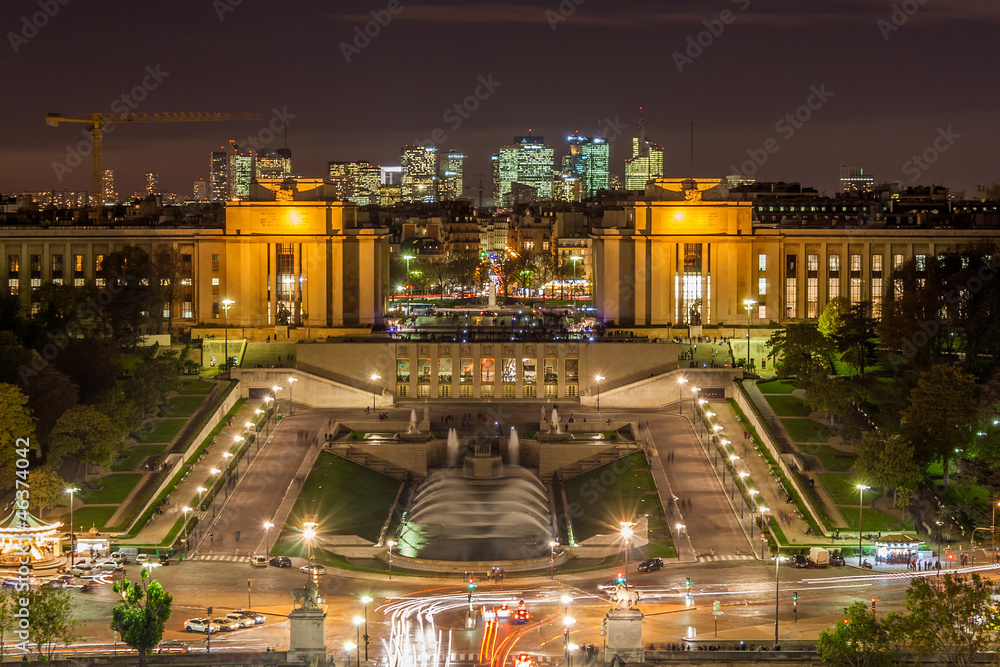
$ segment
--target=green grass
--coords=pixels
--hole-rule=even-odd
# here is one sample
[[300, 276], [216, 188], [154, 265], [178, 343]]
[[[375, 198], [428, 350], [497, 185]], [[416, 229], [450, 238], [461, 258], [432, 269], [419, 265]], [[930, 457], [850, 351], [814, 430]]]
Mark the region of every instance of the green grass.
[[604, 465], [565, 481], [565, 489], [572, 516], [573, 537], [578, 543], [596, 535], [616, 532], [621, 518], [644, 514], [649, 515], [649, 538], [651, 545], [659, 544], [666, 549], [673, 549], [671, 533], [644, 454], [639, 451], [621, 460]]
[[795, 390], [795, 386], [791, 383], [777, 380], [757, 384], [757, 388], [764, 394], [790, 394]]
[[[860, 502], [860, 496], [859, 491], [856, 487], [861, 481], [852, 475], [847, 475], [820, 473], [818, 477], [836, 504], [843, 506], [855, 506], [854, 510], [856, 514], [856, 507]], [[879, 489], [867, 489], [864, 496], [866, 505], [872, 500], [881, 494]], [[850, 507], [842, 507], [844, 515], [852, 511]]]
[[[93, 525], [99, 530], [106, 530], [106, 523], [118, 509], [118, 505], [108, 505], [104, 506], [91, 506], [74, 509], [73, 516], [76, 531], [88, 531]], [[64, 522], [66, 530], [69, 531], [69, 525], [70, 515], [68, 513], [59, 519]]]
[[85, 504], [121, 504], [143, 476], [137, 473], [120, 473], [106, 476], [88, 483], [83, 489], [80, 498]]
[[805, 442], [824, 443], [837, 434], [837, 430], [833, 428], [810, 419], [794, 418], [782, 418], [780, 421], [788, 432], [793, 442]]
[[166, 444], [143, 444], [134, 446], [126, 450], [125, 457], [115, 461], [112, 467], [113, 471], [120, 472], [124, 471], [129, 472], [137, 470], [146, 457], [160, 454], [166, 449]]
[[[861, 529], [864, 533], [868, 531], [875, 532], [880, 531], [884, 532], [904, 530], [908, 531], [914, 529], [911, 523], [902, 521], [877, 511], [868, 506], [866, 501], [862, 516], [863, 525]], [[850, 530], [858, 530], [858, 508], [846, 509], [842, 512]]]
[[377, 540], [399, 485], [399, 481], [323, 451], [308, 477], [289, 515], [288, 523], [276, 541], [281, 545], [273, 552], [288, 555], [304, 554], [304, 543], [301, 537], [301, 527], [308, 515], [315, 515], [319, 525], [316, 530], [321, 544], [323, 535], [356, 535], [372, 541]]
[[857, 455], [841, 451], [833, 447], [824, 445], [820, 446], [814, 446], [802, 449], [803, 453], [811, 454], [816, 456], [827, 470], [833, 472], [847, 472], [854, 464], [857, 458]]
[[959, 506], [969, 504], [974, 504], [989, 505], [990, 501], [990, 494], [988, 490], [983, 487], [972, 484], [964, 484], [956, 483], [953, 479], [947, 490], [943, 489], [943, 479], [940, 483], [936, 482], [937, 492], [940, 498], [946, 505]]
[[178, 393], [185, 395], [204, 394], [210, 393], [213, 386], [213, 384], [202, 381], [198, 378], [181, 379], [177, 389]]
[[772, 395], [765, 395], [765, 398], [774, 411], [776, 415], [783, 417], [807, 417], [813, 410], [805, 405], [802, 400], [790, 395]]
[[230, 410], [220, 421], [206, 437], [185, 463], [190, 464], [195, 463], [205, 450], [226, 426], [229, 419], [235, 416], [248, 400], [240, 398], [233, 406]]
[[204, 401], [205, 395], [191, 395], [189, 396], [179, 396], [171, 399], [168, 405], [161, 408], [160, 412], [163, 417], [189, 417], [193, 415]]
[[[172, 493], [190, 468], [190, 465], [183, 465], [177, 472], [161, 493], [150, 504], [140, 519], [135, 525], [132, 533], [128, 536], [135, 537], [148, 522], [162, 502], [162, 500]], [[128, 527], [136, 513], [144, 505], [144, 501], [135, 503], [132, 513], [126, 517], [122, 524], [115, 528], [120, 531]], [[151, 492], [156, 489], [163, 478], [158, 478], [155, 484], [151, 485]]]
[[[136, 436], [136, 440], [143, 443], [169, 443], [174, 439], [187, 421], [187, 419], [159, 419], [144, 426]], [[151, 430], [146, 430], [147, 426], [151, 427]]]

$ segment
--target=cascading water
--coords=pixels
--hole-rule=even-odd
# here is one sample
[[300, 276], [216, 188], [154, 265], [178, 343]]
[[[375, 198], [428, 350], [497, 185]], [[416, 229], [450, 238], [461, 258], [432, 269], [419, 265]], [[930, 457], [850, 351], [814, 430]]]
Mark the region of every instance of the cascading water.
[[516, 428], [512, 426], [508, 443], [508, 457], [509, 465], [515, 466], [519, 466], [519, 441]]
[[447, 466], [450, 468], [454, 468], [458, 466], [459, 445], [459, 440], [456, 428], [453, 427], [449, 429], [447, 437]]
[[559, 418], [557, 410], [554, 406], [551, 412], [550, 427], [556, 434], [561, 433], [561, 428], [559, 422]]

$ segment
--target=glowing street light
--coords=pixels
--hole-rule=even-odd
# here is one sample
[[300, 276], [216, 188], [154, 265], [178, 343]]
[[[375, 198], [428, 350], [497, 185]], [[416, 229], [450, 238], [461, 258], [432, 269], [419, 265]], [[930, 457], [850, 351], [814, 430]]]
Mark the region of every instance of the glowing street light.
[[230, 299], [225, 299], [221, 302], [221, 306], [224, 312], [225, 328], [225, 370], [229, 371], [229, 365], [230, 361], [228, 343], [228, 311], [236, 302]]
[[265, 437], [269, 437], [270, 414], [266, 414], [271, 410], [271, 402], [275, 400], [272, 396], [268, 396], [264, 398], [266, 408], [265, 409], [265, 414], [266, 418], [265, 420], [266, 430]]
[[633, 527], [636, 523], [629, 521], [622, 521], [620, 524], [620, 534], [624, 544], [625, 555], [624, 574], [626, 577], [628, 574], [628, 558], [631, 539], [634, 535]]
[[[358, 650], [358, 667], [360, 667], [360, 654], [359, 645], [355, 643], [348, 641], [344, 643], [344, 647], [348, 654], [348, 657], [351, 651]], [[348, 664], [350, 663], [349, 656], [348, 658]]]
[[[763, 561], [764, 555], [764, 545], [766, 541], [765, 536], [764, 528], [765, 524], [764, 519], [765, 513], [769, 512], [770, 508], [763, 506], [759, 508], [762, 522], [761, 529], [761, 558]], [[752, 540], [752, 534], [751, 537]]]
[[678, 386], [678, 391], [679, 403], [678, 414], [681, 414], [682, 396], [682, 392], [684, 384], [688, 382], [687, 378], [683, 377], [679, 377], [677, 380]]
[[75, 552], [75, 528], [73, 524], [74, 498], [74, 494], [81, 489], [74, 487], [68, 487], [65, 491], [70, 494], [71, 525], [71, 568], [74, 564]]
[[601, 375], [595, 375], [595, 381], [597, 384], [597, 410], [600, 415], [600, 400], [601, 382], [606, 378]]
[[377, 380], [381, 379], [380, 375], [374, 372], [370, 377], [372, 384], [372, 411], [374, 412], [376, 409], [376, 384]]
[[269, 522], [264, 522], [263, 526], [265, 529], [265, 556], [269, 556], [269, 530], [274, 527], [274, 523], [267, 521]]
[[[735, 462], [741, 458], [734, 454], [729, 456], [729, 459], [735, 471]], [[735, 487], [735, 476], [731, 475], [732, 480], [731, 493], [731, 501], [734, 497]]]
[[863, 491], [871, 488], [872, 487], [862, 484], [857, 484], [856, 487], [859, 491], [860, 495], [859, 514], [859, 566], [861, 566], [863, 557], [862, 548], [862, 536], [863, 534], [862, 529], [863, 525], [862, 521], [863, 499]]
[[217, 477], [222, 471], [217, 468], [213, 468], [209, 470], [209, 474], [216, 478], [213, 482], [213, 496], [212, 500], [213, 518], [216, 516], [215, 503], [215, 497], [217, 493], [215, 489], [217, 481]]
[[392, 549], [397, 543], [392, 540], [387, 540], [388, 552], [389, 577], [390, 582], [391, 581], [392, 569]]
[[307, 560], [311, 561], [313, 559], [312, 548], [312, 542], [316, 535], [315, 527], [319, 524], [315, 522], [310, 521], [303, 523], [304, 528], [303, 535], [307, 542], [307, 553], [308, 557]]
[[293, 377], [288, 377], [287, 381], [289, 385], [289, 415], [293, 415], [292, 391], [293, 383], [298, 381], [298, 379]]
[[361, 601], [364, 606], [364, 617], [363, 619], [365, 632], [363, 637], [365, 644], [365, 660], [368, 660], [369, 635], [367, 625], [367, 607], [373, 600], [373, 598], [369, 596], [362, 596]]
[[409, 299], [410, 271], [410, 261], [414, 259], [415, 257], [411, 255], [404, 255], [400, 258], [406, 262], [406, 285], [407, 289], [405, 302], [406, 306], [405, 311], [406, 309], [407, 315], [409, 312], [409, 305], [410, 297]]
[[192, 507], [184, 506], [182, 510], [184, 517], [183, 527], [184, 531], [184, 541], [186, 546], [187, 534], [187, 528], [188, 514], [192, 511]]
[[274, 416], [276, 427], [277, 425], [277, 414], [279, 403], [278, 405], [277, 392], [283, 389], [277, 385], [276, 385], [272, 387], [272, 391], [274, 396], [275, 406], [275, 411]]

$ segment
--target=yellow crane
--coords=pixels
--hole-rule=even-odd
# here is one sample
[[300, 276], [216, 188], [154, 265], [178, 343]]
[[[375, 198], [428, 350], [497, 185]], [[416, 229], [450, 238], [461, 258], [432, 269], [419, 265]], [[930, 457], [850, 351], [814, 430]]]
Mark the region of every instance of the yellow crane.
[[58, 127], [60, 123], [88, 123], [92, 141], [91, 155], [92, 159], [92, 195], [96, 203], [92, 208], [95, 219], [100, 219], [101, 197], [103, 179], [102, 166], [102, 138], [109, 125], [135, 123], [202, 122], [234, 121], [241, 120], [260, 120], [263, 116], [253, 113], [173, 112], [125, 113], [104, 113], [99, 112], [80, 116], [66, 116], [56, 113], [49, 113], [45, 118], [46, 124], [53, 127]]

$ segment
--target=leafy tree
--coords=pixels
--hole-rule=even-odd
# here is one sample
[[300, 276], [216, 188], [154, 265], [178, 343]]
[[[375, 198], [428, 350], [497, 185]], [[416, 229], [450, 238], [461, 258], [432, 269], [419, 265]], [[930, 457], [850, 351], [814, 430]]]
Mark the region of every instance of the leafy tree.
[[[173, 317], [176, 309], [175, 305], [178, 301], [178, 286], [183, 276], [183, 259], [181, 254], [172, 244], [157, 245], [153, 252], [152, 261], [152, 269], [153, 283], [160, 288], [154, 293], [154, 313], [158, 314], [164, 312], [164, 306], [169, 305], [167, 320], [167, 331], [172, 332]], [[162, 332], [162, 326], [157, 326], [157, 332]], [[158, 322], [162, 325], [162, 318], [158, 318]]]
[[32, 361], [33, 353], [27, 348], [23, 346], [18, 338], [12, 331], [0, 330], [0, 382], [11, 384], [18, 384], [24, 375], [30, 375], [30, 371], [26, 373], [24, 369], [30, 369]]
[[861, 442], [857, 446], [858, 458], [856, 463], [857, 467], [864, 471], [868, 482], [893, 493], [894, 502], [897, 507], [909, 506], [910, 493], [916, 489], [922, 479], [922, 468], [915, 462], [913, 445], [898, 435], [890, 435], [880, 430], [863, 433]]
[[832, 342], [820, 332], [816, 323], [795, 323], [773, 333], [766, 343], [771, 355], [776, 359], [778, 376], [784, 378], [798, 378], [797, 385], [801, 388], [808, 388], [817, 378], [834, 372], [831, 359], [835, 349]]
[[992, 582], [982, 578], [977, 572], [967, 576], [944, 574], [937, 586], [930, 578], [913, 578], [907, 591], [906, 607], [909, 613], [901, 619], [899, 631], [919, 658], [924, 658], [936, 654], [942, 654], [944, 664], [962, 667], [973, 664], [979, 654], [991, 649], [1000, 639], [1000, 614], [991, 598]]
[[464, 289], [476, 286], [476, 276], [479, 268], [482, 262], [478, 254], [471, 253], [456, 253], [447, 260], [447, 265], [449, 274], [453, 280], [459, 287]]
[[10, 384], [0, 384], [0, 493], [7, 493], [13, 489], [17, 472], [16, 462], [19, 457], [18, 450], [34, 444], [35, 430], [35, 421], [31, 411], [27, 406], [27, 398], [19, 388]]
[[29, 643], [34, 644], [40, 660], [50, 660], [55, 647], [60, 644], [66, 646], [81, 638], [73, 632], [77, 624], [72, 614], [70, 594], [64, 589], [41, 589], [19, 593], [19, 597], [27, 597], [30, 608]]
[[60, 475], [47, 466], [41, 466], [30, 471], [27, 482], [30, 486], [30, 498], [31, 506], [39, 509], [40, 517], [45, 509], [56, 506], [62, 497], [67, 484]]
[[819, 636], [816, 648], [824, 663], [836, 667], [887, 667], [895, 664], [894, 656], [896, 648], [893, 638], [892, 629], [896, 619], [895, 614], [881, 620], [862, 602], [856, 602], [845, 609], [844, 622], [838, 624], [835, 628], [824, 630]]
[[[37, 310], [32, 316], [32, 322], [41, 331], [61, 332], [65, 331], [72, 321], [79, 319], [88, 295], [86, 289], [66, 284], [60, 285], [50, 282], [43, 284], [32, 293], [32, 299]], [[41, 344], [44, 339], [43, 335], [36, 342]]]
[[852, 378], [827, 374], [826, 372], [817, 369], [814, 375], [800, 377], [798, 384], [808, 387], [808, 392], [802, 401], [814, 409], [827, 412], [830, 416], [831, 424], [835, 422], [838, 415], [844, 415], [853, 412], [857, 399], [859, 387]]
[[95, 338], [69, 339], [63, 351], [52, 360], [57, 369], [69, 376], [70, 380], [79, 387], [79, 399], [81, 403], [90, 404], [98, 402], [104, 394], [114, 387], [116, 381], [121, 372], [121, 353], [113, 343]]
[[105, 256], [102, 268], [102, 273], [113, 296], [99, 313], [99, 320], [105, 323], [113, 340], [126, 350], [134, 349], [148, 332], [157, 330], [157, 325], [161, 320], [163, 301], [161, 294], [161, 287], [153, 269], [152, 260], [145, 250], [136, 246], [126, 246]]
[[5, 586], [0, 592], [0, 662], [3, 661], [4, 650], [6, 645], [5, 636], [8, 631], [13, 631], [15, 620], [14, 613], [16, 609], [13, 593], [8, 593], [8, 590]]
[[140, 582], [135, 582], [125, 579], [114, 584], [114, 591], [122, 597], [122, 602], [114, 607], [112, 617], [111, 628], [118, 632], [124, 642], [138, 652], [140, 667], [145, 667], [147, 655], [158, 645], [162, 638], [165, 624], [171, 615], [172, 595], [164, 590], [157, 580], [148, 581], [150, 572], [144, 567], [140, 574]]
[[28, 406], [36, 416], [36, 431], [40, 447], [43, 451], [47, 451], [51, 432], [58, 418], [67, 410], [77, 404], [80, 389], [66, 375], [49, 364], [26, 379], [25, 390], [28, 395]]
[[101, 465], [110, 465], [122, 447], [123, 435], [106, 415], [93, 406], [77, 406], [65, 412], [57, 422], [52, 432], [49, 465], [57, 467], [64, 457], [74, 456], [85, 462]]
[[938, 459], [942, 460], [944, 468], [944, 482], [947, 487], [949, 480], [949, 463], [958, 449], [963, 449], [970, 438], [972, 424], [976, 421], [975, 383], [972, 377], [955, 366], [935, 365], [920, 376], [917, 385], [910, 393], [908, 406], [902, 413], [902, 434], [914, 447], [916, 461], [923, 465]]

